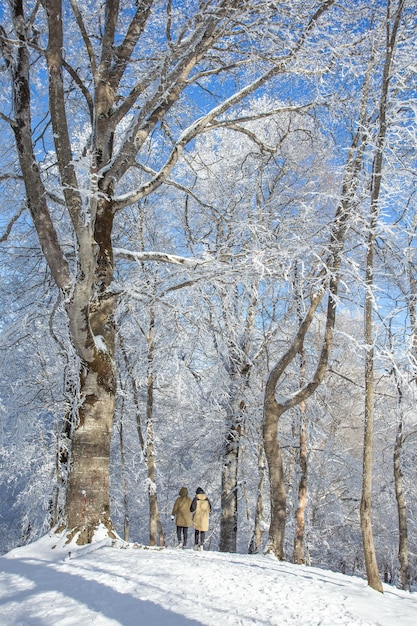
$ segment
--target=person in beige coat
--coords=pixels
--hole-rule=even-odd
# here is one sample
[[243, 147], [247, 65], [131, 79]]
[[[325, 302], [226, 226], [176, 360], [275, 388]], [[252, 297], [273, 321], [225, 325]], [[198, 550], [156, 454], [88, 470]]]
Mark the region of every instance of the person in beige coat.
[[195, 543], [194, 550], [203, 550], [205, 534], [209, 527], [209, 517], [211, 510], [211, 503], [201, 487], [196, 489], [196, 494], [192, 502], [191, 506], [192, 520], [195, 531]]
[[190, 509], [192, 501], [190, 497], [188, 497], [188, 490], [186, 487], [182, 487], [172, 509], [172, 515], [171, 519], [176, 521], [176, 527], [178, 542], [178, 547], [186, 548], [187, 543], [188, 529], [191, 525], [191, 516]]

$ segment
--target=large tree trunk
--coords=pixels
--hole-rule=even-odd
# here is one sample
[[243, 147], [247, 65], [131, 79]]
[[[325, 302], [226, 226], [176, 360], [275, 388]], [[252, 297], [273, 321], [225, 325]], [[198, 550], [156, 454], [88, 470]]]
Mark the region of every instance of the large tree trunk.
[[[74, 432], [72, 440], [71, 461], [68, 482], [66, 506], [67, 525], [68, 529], [80, 533], [78, 541], [81, 544], [91, 541], [96, 527], [101, 523], [111, 530], [109, 494], [109, 470], [110, 444], [114, 406], [114, 394], [109, 394], [97, 381], [97, 372], [88, 372], [83, 388], [88, 393], [83, 406], [80, 411], [80, 424]], [[94, 401], [90, 404], [88, 396], [95, 396]]]
[[90, 318], [91, 326], [97, 341], [94, 352], [95, 356], [93, 362], [82, 362], [80, 388], [81, 405], [78, 413], [79, 419], [72, 435], [72, 442], [66, 504], [66, 518], [68, 531], [79, 532], [79, 543], [90, 542], [97, 526], [102, 523], [111, 531], [109, 492], [109, 471], [110, 449], [115, 402], [116, 378], [113, 355], [114, 345], [114, 326], [112, 322], [115, 304], [115, 298], [106, 298], [103, 306], [97, 308]]

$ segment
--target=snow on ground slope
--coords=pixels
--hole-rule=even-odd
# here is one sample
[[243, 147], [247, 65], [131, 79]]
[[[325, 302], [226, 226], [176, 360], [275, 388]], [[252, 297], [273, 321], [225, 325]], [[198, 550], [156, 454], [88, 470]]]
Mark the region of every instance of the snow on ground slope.
[[50, 535], [24, 548], [19, 548], [0, 558], [0, 625], [5, 626], [118, 626], [245, 626], [249, 625], [316, 626], [371, 626], [417, 626], [417, 594], [408, 594], [384, 584], [384, 595], [370, 589], [364, 580], [314, 568], [309, 568], [276, 561], [272, 557], [170, 549], [157, 549], [127, 545], [110, 546], [104, 541], [89, 549], [65, 546], [55, 535]]

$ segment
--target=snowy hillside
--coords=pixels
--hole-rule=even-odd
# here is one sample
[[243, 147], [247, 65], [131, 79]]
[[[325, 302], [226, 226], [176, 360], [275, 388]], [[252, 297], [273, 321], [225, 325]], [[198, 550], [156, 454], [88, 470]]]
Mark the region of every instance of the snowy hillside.
[[327, 571], [279, 562], [271, 557], [173, 549], [155, 549], [130, 545], [123, 548], [102, 545], [94, 551], [71, 547], [71, 557], [67, 558], [69, 550], [54, 534], [28, 546], [16, 549], [0, 558], [0, 624], [10, 626], [77, 626], [81, 624], [99, 626], [176, 626], [277, 625], [366, 626], [370, 625], [393, 626], [415, 626], [417, 622], [417, 594], [408, 594], [384, 585], [384, 596], [372, 591], [363, 580]]

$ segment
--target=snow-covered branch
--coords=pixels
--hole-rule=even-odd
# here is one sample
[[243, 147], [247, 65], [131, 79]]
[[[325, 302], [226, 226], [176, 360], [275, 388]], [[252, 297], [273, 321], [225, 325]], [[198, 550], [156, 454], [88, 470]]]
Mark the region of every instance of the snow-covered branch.
[[208, 263], [210, 259], [204, 258], [188, 258], [162, 252], [155, 251], [135, 252], [126, 249], [116, 248], [113, 251], [116, 257], [133, 260], [139, 262], [154, 261], [190, 267], [194, 267]]

